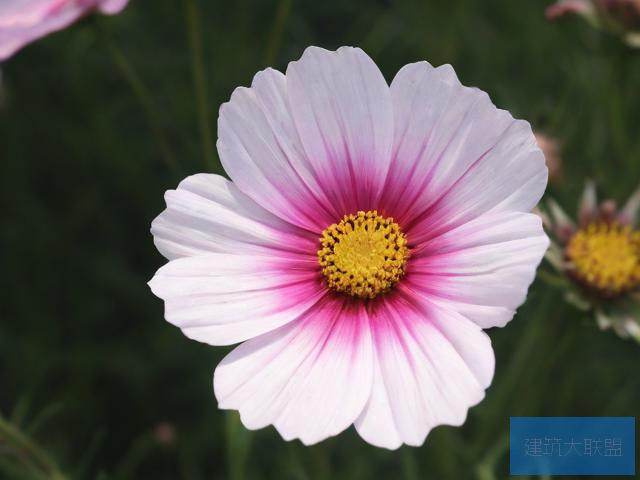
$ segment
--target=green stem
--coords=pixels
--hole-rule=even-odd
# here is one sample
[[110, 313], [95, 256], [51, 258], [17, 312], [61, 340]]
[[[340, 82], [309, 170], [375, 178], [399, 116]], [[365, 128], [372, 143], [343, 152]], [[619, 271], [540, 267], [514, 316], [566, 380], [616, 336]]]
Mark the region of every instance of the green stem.
[[559, 288], [565, 288], [570, 285], [565, 278], [559, 275], [546, 271], [541, 268], [539, 268], [536, 273], [537, 278], [544, 282], [548, 285], [552, 287]]
[[42, 449], [34, 443], [14, 426], [0, 417], [0, 440], [5, 440], [9, 443], [13, 444], [21, 453], [25, 453], [29, 458], [33, 459], [34, 463], [47, 475], [50, 480], [66, 480], [66, 476], [61, 471], [50, 459]]
[[206, 73], [205, 74], [202, 34], [199, 18], [199, 13], [198, 8], [194, 0], [184, 0], [184, 5], [187, 28], [187, 32], [191, 56], [191, 61], [196, 99], [196, 105], [202, 148], [206, 165], [215, 172], [220, 169], [215, 156], [214, 144], [209, 115]]
[[505, 435], [498, 440], [489, 451], [481, 463], [476, 466], [475, 472], [478, 480], [495, 480], [496, 476], [495, 471], [497, 463], [509, 448], [510, 444], [510, 440], [508, 435]]
[[402, 472], [403, 472], [403, 478], [406, 480], [418, 480], [419, 478], [418, 468], [416, 460], [413, 451], [406, 448], [401, 449], [401, 456], [400, 456]]
[[129, 448], [125, 457], [117, 468], [113, 478], [118, 479], [123, 479], [136, 478], [136, 472], [142, 463], [157, 445], [153, 440], [150, 435], [144, 434], [137, 438]]
[[284, 30], [291, 8], [292, 0], [279, 0], [275, 20], [270, 33], [268, 43], [265, 52], [264, 61], [267, 66], [269, 66], [273, 64], [275, 60], [281, 43]]
[[509, 406], [521, 385], [530, 379], [531, 370], [526, 367], [534, 361], [543, 333], [549, 322], [545, 322], [549, 305], [558, 299], [555, 291], [541, 291], [542, 296], [536, 300], [536, 308], [529, 312], [528, 323], [522, 334], [522, 340], [517, 349], [512, 354], [502, 378], [496, 380], [492, 402], [494, 406], [488, 416], [484, 418], [484, 422], [479, 438], [478, 445], [486, 445], [490, 443], [492, 438], [496, 438], [504, 425], [501, 421], [509, 410]]
[[251, 434], [241, 424], [239, 415], [235, 412], [226, 412], [225, 417], [227, 457], [228, 478], [231, 480], [241, 480], [245, 478], [247, 462], [251, 446]]
[[103, 35], [105, 42], [106, 48], [114, 63], [129, 86], [143, 109], [148, 120], [153, 134], [157, 142], [161, 154], [166, 165], [171, 171], [175, 175], [179, 178], [182, 176], [182, 172], [177, 161], [165, 139], [162, 127], [158, 119], [160, 116], [154, 105], [149, 91], [135, 71], [120, 48], [110, 39], [108, 35]]

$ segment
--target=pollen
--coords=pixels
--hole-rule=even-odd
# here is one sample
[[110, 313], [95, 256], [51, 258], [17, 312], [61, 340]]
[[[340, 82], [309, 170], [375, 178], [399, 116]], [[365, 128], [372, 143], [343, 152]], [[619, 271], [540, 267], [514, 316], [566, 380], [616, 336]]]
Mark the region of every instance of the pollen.
[[372, 299], [390, 290], [404, 275], [409, 252], [406, 235], [402, 232], [398, 224], [391, 218], [383, 218], [374, 210], [344, 216], [340, 222], [330, 226], [322, 232], [321, 247], [317, 252], [318, 258], [327, 286], [332, 289], [356, 297]]
[[570, 239], [566, 248], [566, 255], [571, 265], [571, 273], [580, 283], [606, 297], [613, 297], [634, 289], [640, 286], [640, 231], [634, 231], [631, 227], [605, 223], [593, 223], [584, 228], [577, 231]]

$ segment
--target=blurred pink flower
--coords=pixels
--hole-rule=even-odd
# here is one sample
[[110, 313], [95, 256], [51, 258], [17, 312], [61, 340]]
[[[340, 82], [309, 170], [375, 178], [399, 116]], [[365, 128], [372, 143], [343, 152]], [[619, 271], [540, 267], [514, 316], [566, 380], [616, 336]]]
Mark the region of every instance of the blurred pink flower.
[[96, 11], [106, 14], [115, 14], [119, 12], [125, 7], [129, 0], [0, 0], [0, 61], [5, 60], [26, 45], [48, 34], [65, 28], [86, 14]]
[[152, 436], [156, 442], [162, 445], [168, 446], [174, 444], [176, 437], [176, 430], [173, 424], [165, 421], [164, 421], [157, 424], [153, 430]]
[[591, 13], [594, 8], [592, 2], [589, 0], [560, 0], [545, 9], [545, 14], [548, 20], [554, 20], [567, 14], [574, 14], [587, 15]]
[[562, 176], [562, 167], [561, 146], [557, 140], [542, 133], [535, 133], [535, 136], [538, 146], [543, 152], [549, 173], [549, 181], [556, 182], [560, 180]]
[[629, 45], [633, 47], [640, 47], [640, 0], [559, 0], [555, 3], [547, 7], [545, 13], [548, 20], [555, 20], [568, 14], [576, 14], [581, 16], [597, 28], [619, 35]]
[[170, 262], [158, 270], [149, 286], [165, 303], [165, 317], [190, 338], [213, 345], [241, 344], [219, 363], [214, 374], [214, 389], [220, 408], [239, 410], [242, 423], [252, 430], [273, 424], [283, 437], [312, 445], [353, 425], [366, 442], [386, 448], [422, 444], [430, 431], [439, 424], [462, 425], [470, 408], [481, 400], [494, 375], [494, 354], [484, 329], [507, 324], [523, 301], [548, 244], [539, 218], [531, 212], [546, 188], [547, 170], [529, 124], [495, 107], [485, 92], [462, 85], [450, 64], [435, 68], [423, 61], [404, 66], [389, 86], [375, 63], [361, 49], [345, 47], [333, 52], [311, 46], [282, 73], [270, 68], [255, 75], [251, 88], [238, 87], [220, 110], [217, 146], [224, 168], [233, 181], [211, 174], [192, 175], [166, 194], [167, 209], [151, 223], [155, 245]]

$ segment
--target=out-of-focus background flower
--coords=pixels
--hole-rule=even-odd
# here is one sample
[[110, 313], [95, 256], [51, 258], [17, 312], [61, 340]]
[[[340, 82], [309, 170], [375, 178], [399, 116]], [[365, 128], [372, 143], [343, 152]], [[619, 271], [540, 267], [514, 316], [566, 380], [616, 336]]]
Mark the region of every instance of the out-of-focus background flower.
[[150, 221], [164, 208], [163, 193], [186, 175], [204, 171], [222, 172], [215, 151], [217, 109], [238, 85], [249, 85], [255, 72], [269, 65], [282, 70], [310, 44], [333, 48], [346, 44], [362, 46], [390, 79], [403, 64], [425, 59], [434, 64], [452, 63], [463, 83], [487, 90], [496, 104], [531, 122], [544, 139], [555, 176], [548, 193], [568, 210], [577, 205], [586, 176], [597, 181], [602, 196], [623, 203], [640, 182], [640, 52], [627, 46], [617, 33], [589, 28], [589, 24], [568, 16], [551, 23], [545, 17], [546, 0], [520, 2], [459, 0], [353, 1], [275, 0], [271, 1], [133, 0], [119, 16], [87, 16], [69, 28], [26, 47], [0, 67], [0, 313], [0, 478], [98, 479], [385, 478], [507, 478], [509, 416], [636, 416], [640, 406], [639, 345], [599, 329], [592, 315], [564, 301], [565, 292], [548, 264], [543, 266], [525, 304], [507, 328], [489, 330], [496, 352], [496, 375], [484, 401], [472, 409], [463, 428], [437, 427], [421, 448], [390, 452], [365, 445], [352, 430], [311, 448], [283, 441], [273, 429], [246, 432], [235, 413], [217, 411], [211, 385], [212, 369], [227, 351], [192, 342], [163, 320], [163, 303], [151, 294], [146, 283], [163, 260], [154, 247], [149, 232]]

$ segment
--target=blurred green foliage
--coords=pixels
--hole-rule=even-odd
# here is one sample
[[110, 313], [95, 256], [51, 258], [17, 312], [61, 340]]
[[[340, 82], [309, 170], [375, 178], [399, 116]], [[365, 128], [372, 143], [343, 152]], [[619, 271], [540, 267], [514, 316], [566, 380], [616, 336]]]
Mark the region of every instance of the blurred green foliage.
[[163, 320], [163, 306], [145, 284], [164, 261], [154, 248], [149, 231], [150, 221], [164, 208], [163, 193], [189, 173], [220, 170], [214, 150], [217, 110], [236, 86], [249, 84], [254, 73], [270, 64], [282, 70], [310, 44], [331, 48], [358, 44], [374, 58], [389, 81], [402, 65], [425, 58], [433, 64], [452, 63], [463, 83], [487, 90], [497, 105], [531, 121], [535, 128], [558, 138], [564, 146], [564, 176], [548, 192], [572, 210], [587, 175], [596, 179], [604, 192], [622, 201], [640, 181], [640, 54], [578, 21], [546, 22], [542, 11], [549, 1], [404, 0], [400, 1], [135, 0], [119, 17], [92, 17], [27, 48], [2, 66], [3, 93], [0, 108], [0, 412], [0, 476], [5, 478], [144, 479], [338, 479], [389, 478], [488, 479], [508, 477], [508, 429], [510, 416], [633, 416], [639, 412], [638, 345], [598, 331], [592, 320], [563, 302], [562, 293], [538, 281], [514, 321], [505, 328], [490, 331], [497, 357], [496, 377], [483, 402], [472, 409], [463, 428], [438, 427], [421, 447], [388, 452], [364, 444], [352, 430], [311, 448], [282, 441], [272, 428], [250, 433], [240, 425], [236, 414], [217, 410], [211, 386], [212, 369], [229, 349], [215, 349], [189, 340]]

